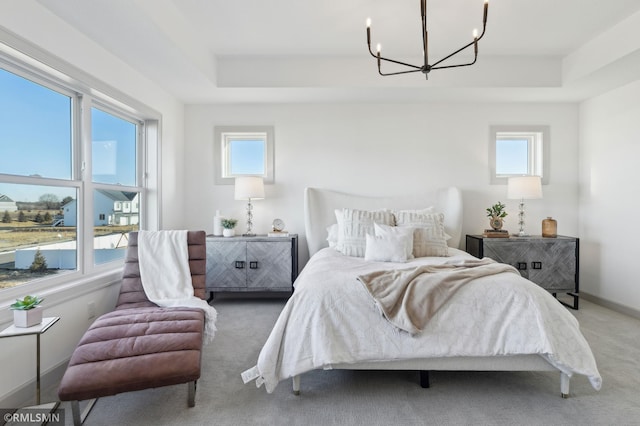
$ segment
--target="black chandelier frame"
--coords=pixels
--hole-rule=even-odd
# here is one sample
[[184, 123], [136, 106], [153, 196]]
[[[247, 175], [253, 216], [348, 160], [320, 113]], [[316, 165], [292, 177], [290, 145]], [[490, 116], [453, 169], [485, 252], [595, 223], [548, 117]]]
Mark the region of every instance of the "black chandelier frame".
[[[419, 66], [387, 58], [381, 56], [381, 47], [378, 43], [375, 55], [371, 48], [371, 21], [367, 19], [367, 43], [369, 52], [373, 57], [377, 59], [378, 71], [381, 76], [388, 76], [420, 72], [424, 73], [427, 80], [429, 72], [433, 70], [470, 66], [476, 63], [478, 55], [478, 42], [482, 39], [485, 34], [488, 12], [488, 0], [484, 0], [483, 21], [482, 32], [478, 38], [476, 30], [474, 30], [474, 40], [457, 50], [432, 64], [429, 64], [428, 55], [428, 49], [427, 10], [427, 0], [420, 0], [421, 4], [422, 33], [423, 45], [423, 55], [424, 61], [423, 65]], [[474, 45], [474, 58], [472, 62], [460, 64], [448, 65], [440, 65], [445, 61], [466, 49]], [[402, 71], [387, 73], [383, 73], [381, 69], [381, 61], [389, 62], [412, 68], [411, 70]]]

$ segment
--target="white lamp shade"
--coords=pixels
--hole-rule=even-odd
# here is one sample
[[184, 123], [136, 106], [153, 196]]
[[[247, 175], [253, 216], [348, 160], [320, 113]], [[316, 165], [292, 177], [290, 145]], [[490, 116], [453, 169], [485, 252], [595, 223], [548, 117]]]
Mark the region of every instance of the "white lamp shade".
[[243, 176], [235, 178], [235, 200], [247, 200], [264, 199], [265, 195], [263, 178], [258, 176]]
[[538, 199], [542, 198], [541, 176], [521, 176], [517, 177], [508, 177], [508, 190], [507, 197], [510, 199]]

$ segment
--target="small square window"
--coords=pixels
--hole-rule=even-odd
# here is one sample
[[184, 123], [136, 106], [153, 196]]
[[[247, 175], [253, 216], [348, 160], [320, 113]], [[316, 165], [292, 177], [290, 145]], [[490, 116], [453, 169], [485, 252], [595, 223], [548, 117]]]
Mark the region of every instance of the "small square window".
[[262, 176], [265, 183], [273, 183], [273, 152], [274, 134], [273, 127], [265, 126], [217, 126], [214, 130], [215, 140], [214, 159], [217, 167], [216, 176], [216, 184], [233, 184], [236, 176]]
[[491, 126], [490, 133], [490, 150], [491, 184], [506, 184], [509, 176], [541, 176], [543, 185], [548, 183], [549, 157], [549, 126]]

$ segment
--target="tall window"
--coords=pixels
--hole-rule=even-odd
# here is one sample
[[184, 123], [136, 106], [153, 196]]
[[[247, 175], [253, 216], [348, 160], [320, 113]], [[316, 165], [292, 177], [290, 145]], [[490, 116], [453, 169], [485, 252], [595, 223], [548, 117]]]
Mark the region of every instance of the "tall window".
[[0, 291], [42, 280], [56, 281], [61, 275], [87, 275], [112, 262], [121, 262], [127, 245], [127, 232], [139, 229], [145, 193], [142, 177], [145, 127], [145, 120], [96, 95], [91, 91], [62, 82], [56, 78], [10, 58], [0, 57], [0, 169]]

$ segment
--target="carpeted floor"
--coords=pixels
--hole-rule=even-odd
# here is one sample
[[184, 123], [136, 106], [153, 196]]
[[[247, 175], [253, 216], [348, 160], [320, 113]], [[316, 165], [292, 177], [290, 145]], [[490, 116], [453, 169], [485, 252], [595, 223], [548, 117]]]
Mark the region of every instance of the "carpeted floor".
[[[561, 399], [559, 393], [559, 374], [542, 372], [432, 372], [430, 389], [421, 389], [416, 372], [354, 371], [313, 371], [302, 376], [302, 394], [296, 397], [291, 393], [291, 380], [281, 382], [272, 395], [253, 383], [244, 386], [239, 373], [255, 364], [259, 351], [285, 302], [280, 299], [226, 299], [212, 302], [219, 312], [218, 333], [214, 342], [205, 349], [202, 376], [198, 383], [195, 408], [186, 407], [187, 385], [181, 385], [129, 393], [99, 399], [85, 423], [93, 425], [359, 425], [640, 425], [640, 321], [585, 301], [578, 312], [572, 310], [580, 322], [582, 331], [592, 347], [603, 379], [603, 387], [599, 392], [594, 390], [584, 376], [572, 378], [570, 399]], [[70, 410], [67, 410], [67, 424], [71, 424]]]

